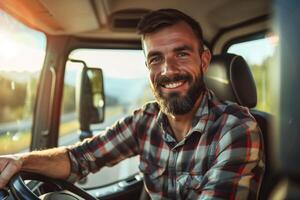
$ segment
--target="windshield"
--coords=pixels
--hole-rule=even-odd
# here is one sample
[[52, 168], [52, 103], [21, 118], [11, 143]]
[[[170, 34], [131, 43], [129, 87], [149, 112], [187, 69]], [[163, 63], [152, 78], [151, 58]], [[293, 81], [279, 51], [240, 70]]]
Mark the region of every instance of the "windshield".
[[46, 44], [46, 38], [43, 33], [33, 30], [22, 24], [1, 10], [0, 11], [0, 83], [1, 87], [0, 110], [0, 155], [20, 152], [21, 151], [28, 151], [30, 143], [34, 102], [35, 102], [38, 79], [44, 61]]

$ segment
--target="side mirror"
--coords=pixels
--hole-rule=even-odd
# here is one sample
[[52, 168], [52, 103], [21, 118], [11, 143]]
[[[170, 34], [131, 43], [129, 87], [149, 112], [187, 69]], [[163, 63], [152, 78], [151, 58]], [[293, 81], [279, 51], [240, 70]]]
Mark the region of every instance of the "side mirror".
[[85, 138], [84, 133], [91, 136], [90, 126], [91, 124], [100, 123], [104, 121], [105, 106], [105, 99], [103, 79], [103, 74], [101, 68], [92, 68], [88, 67], [84, 61], [70, 59], [71, 62], [78, 62], [83, 64], [83, 67], [80, 72], [77, 80], [76, 93], [76, 111], [79, 118], [80, 130], [83, 134], [81, 137]]

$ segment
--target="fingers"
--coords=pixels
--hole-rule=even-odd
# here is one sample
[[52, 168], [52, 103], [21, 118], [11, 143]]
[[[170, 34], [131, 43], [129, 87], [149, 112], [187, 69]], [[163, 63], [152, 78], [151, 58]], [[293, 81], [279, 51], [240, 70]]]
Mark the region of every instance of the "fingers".
[[7, 184], [13, 175], [20, 171], [22, 164], [22, 162], [16, 158], [0, 158], [0, 168], [1, 172], [0, 177], [0, 188], [4, 188]]

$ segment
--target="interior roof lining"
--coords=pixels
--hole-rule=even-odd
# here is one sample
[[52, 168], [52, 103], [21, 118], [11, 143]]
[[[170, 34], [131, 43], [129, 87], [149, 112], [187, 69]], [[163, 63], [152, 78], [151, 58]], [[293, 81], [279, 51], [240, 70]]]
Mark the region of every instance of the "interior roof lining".
[[270, 18], [270, 16], [268, 15], [262, 15], [248, 20], [243, 22], [238, 23], [228, 27], [220, 29], [219, 31], [212, 40], [210, 44], [211, 47], [213, 47], [220, 37], [225, 33], [233, 30], [236, 29], [249, 25], [253, 24], [258, 23], [269, 20]]

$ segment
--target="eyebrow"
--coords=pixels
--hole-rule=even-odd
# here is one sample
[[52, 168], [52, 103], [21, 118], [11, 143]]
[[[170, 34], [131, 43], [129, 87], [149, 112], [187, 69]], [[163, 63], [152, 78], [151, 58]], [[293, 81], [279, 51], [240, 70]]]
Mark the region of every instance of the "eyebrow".
[[176, 52], [185, 51], [183, 50], [193, 51], [193, 47], [192, 47], [189, 45], [184, 45], [177, 47], [173, 50]]

